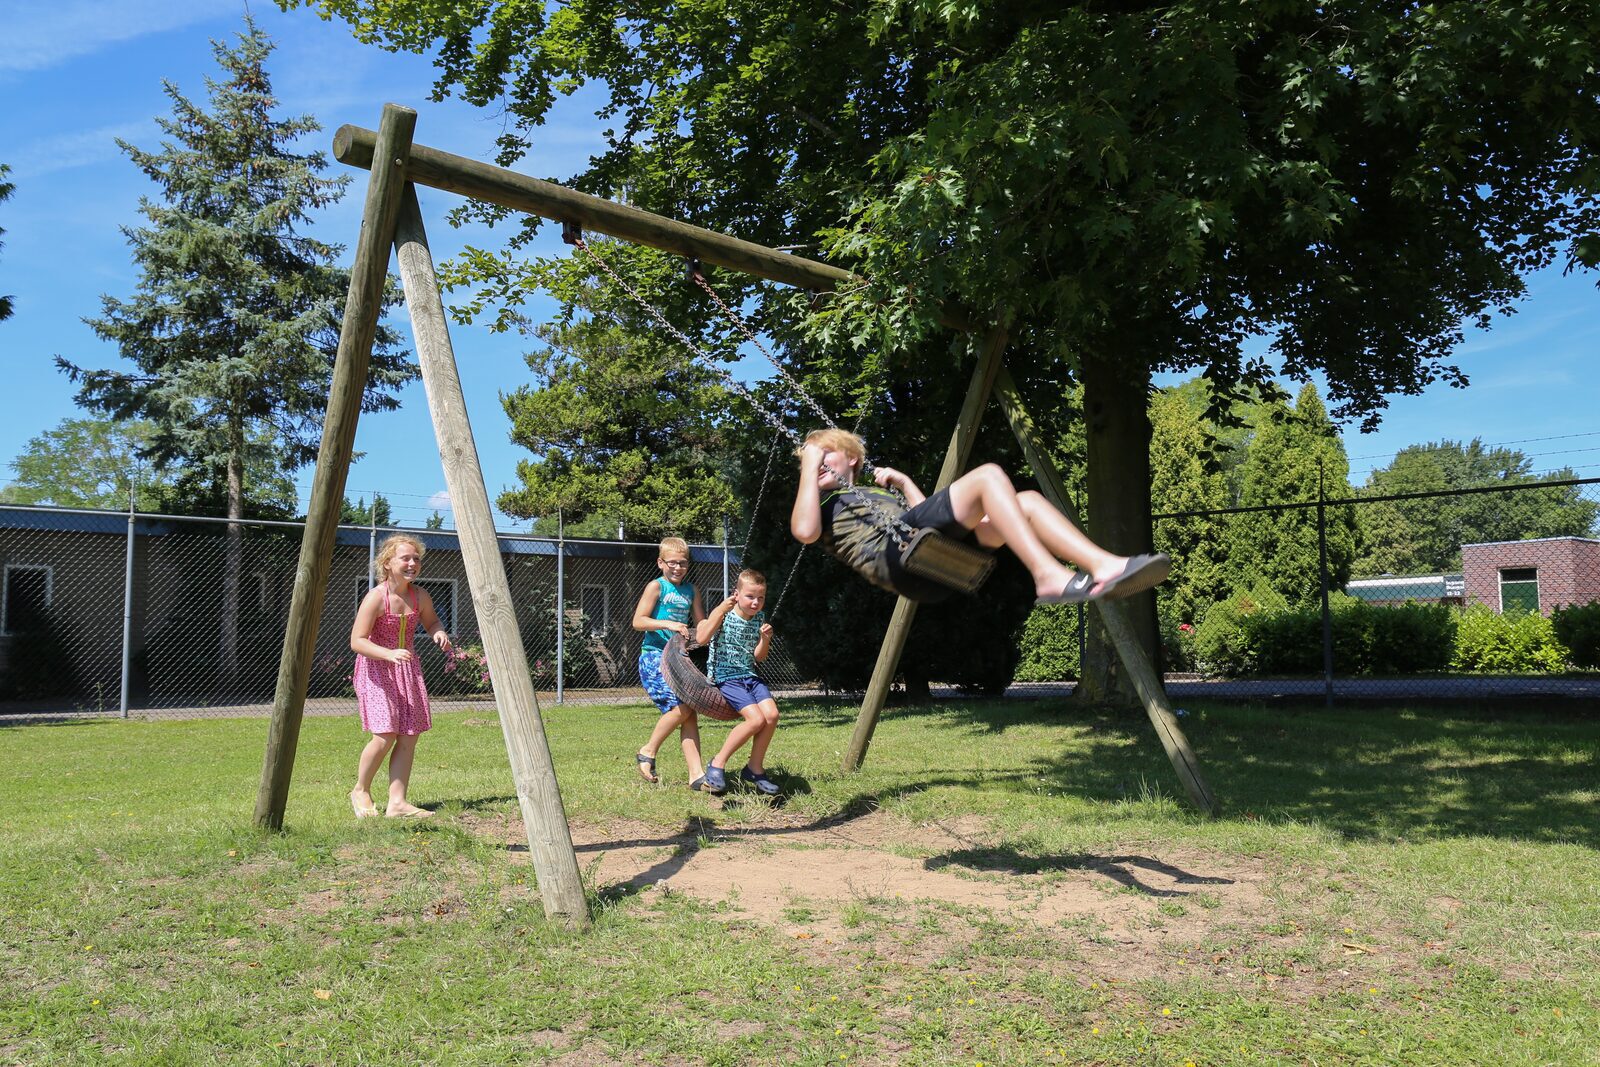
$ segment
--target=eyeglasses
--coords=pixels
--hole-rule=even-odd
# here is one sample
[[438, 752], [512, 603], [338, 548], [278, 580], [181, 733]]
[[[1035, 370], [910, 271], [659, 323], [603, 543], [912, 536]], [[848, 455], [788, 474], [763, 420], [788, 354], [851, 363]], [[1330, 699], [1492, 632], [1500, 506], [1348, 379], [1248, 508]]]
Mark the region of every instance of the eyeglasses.
[[689, 565], [689, 560], [675, 560], [663, 560], [661, 561], [664, 566], [681, 566], [685, 567]]

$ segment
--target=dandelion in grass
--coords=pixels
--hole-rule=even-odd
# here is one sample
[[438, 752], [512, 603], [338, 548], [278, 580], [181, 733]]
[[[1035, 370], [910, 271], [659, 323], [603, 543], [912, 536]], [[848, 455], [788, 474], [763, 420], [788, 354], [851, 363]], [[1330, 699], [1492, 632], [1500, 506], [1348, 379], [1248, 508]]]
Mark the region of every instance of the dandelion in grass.
[[1161, 1012], [1162, 1016], [1169, 1016], [1173, 1013], [1170, 1008], [1163, 1008]]

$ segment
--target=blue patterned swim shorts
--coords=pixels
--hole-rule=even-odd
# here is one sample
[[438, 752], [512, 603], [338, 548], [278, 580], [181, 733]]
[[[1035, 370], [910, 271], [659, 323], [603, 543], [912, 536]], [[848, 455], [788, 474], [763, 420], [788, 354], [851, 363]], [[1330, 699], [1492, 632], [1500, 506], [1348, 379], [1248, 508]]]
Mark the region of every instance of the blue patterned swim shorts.
[[658, 648], [645, 647], [641, 649], [638, 664], [640, 681], [652, 701], [663, 715], [679, 706], [679, 701], [665, 680], [661, 668], [662, 649]]

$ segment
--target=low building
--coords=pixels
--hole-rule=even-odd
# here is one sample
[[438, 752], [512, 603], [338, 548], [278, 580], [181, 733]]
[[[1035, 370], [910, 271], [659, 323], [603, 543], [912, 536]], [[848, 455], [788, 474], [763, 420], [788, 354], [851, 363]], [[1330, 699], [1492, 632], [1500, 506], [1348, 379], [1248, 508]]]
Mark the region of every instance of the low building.
[[1566, 536], [1517, 541], [1507, 541], [1462, 545], [1462, 558], [1467, 602], [1484, 604], [1496, 611], [1536, 611], [1546, 615], [1559, 606], [1600, 601], [1600, 539]]

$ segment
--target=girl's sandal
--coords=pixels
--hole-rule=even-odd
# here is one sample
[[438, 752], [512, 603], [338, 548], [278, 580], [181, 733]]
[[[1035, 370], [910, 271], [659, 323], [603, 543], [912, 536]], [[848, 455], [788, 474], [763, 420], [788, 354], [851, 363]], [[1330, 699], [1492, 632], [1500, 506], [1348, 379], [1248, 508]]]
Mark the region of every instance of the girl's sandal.
[[377, 817], [379, 813], [370, 797], [363, 803], [357, 791], [352, 791], [350, 795], [351, 802], [356, 818], [360, 819]]
[[655, 757], [637, 753], [636, 762], [641, 778], [654, 785], [659, 782], [659, 778], [655, 771], [656, 763]]

